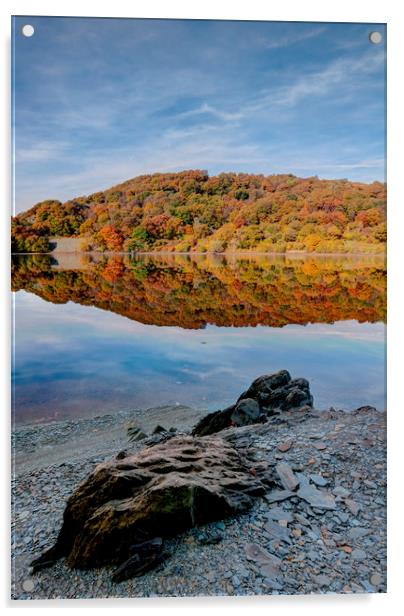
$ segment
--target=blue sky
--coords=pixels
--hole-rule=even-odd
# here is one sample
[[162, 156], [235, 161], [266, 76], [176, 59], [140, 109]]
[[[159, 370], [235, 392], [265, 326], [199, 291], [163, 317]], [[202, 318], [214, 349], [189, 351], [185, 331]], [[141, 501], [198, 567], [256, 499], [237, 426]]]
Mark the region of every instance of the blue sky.
[[[17, 17], [14, 21], [15, 211], [21, 211], [41, 200], [51, 198], [63, 200], [91, 193], [143, 173], [175, 171], [192, 168], [207, 169], [210, 174], [226, 171], [261, 173], [293, 173], [300, 176], [318, 175], [323, 178], [345, 178], [362, 181], [384, 180], [385, 130], [385, 29], [384, 25], [354, 24], [243, 22]], [[383, 43], [373, 46], [367, 37], [374, 29], [383, 33]], [[36, 28], [32, 38], [22, 36], [21, 27], [28, 22]]]

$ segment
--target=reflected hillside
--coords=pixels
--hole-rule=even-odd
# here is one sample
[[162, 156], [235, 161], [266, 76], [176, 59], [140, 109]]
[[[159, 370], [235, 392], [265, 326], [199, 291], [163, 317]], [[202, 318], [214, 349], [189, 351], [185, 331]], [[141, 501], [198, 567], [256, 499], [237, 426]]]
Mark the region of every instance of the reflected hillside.
[[141, 256], [131, 260], [127, 256], [95, 257], [87, 255], [72, 256], [69, 261], [56, 260], [47, 255], [13, 256], [12, 267], [12, 287], [14, 291], [25, 290], [53, 303], [64, 303], [71, 301], [104, 309], [142, 323], [164, 326], [178, 326], [188, 329], [200, 329], [208, 324], [237, 327], [263, 325], [279, 327], [289, 324], [328, 323], [344, 320], [367, 322], [386, 321], [386, 273], [384, 259], [375, 257], [364, 258], [257, 256], [251, 258], [223, 257], [211, 255], [175, 255]]

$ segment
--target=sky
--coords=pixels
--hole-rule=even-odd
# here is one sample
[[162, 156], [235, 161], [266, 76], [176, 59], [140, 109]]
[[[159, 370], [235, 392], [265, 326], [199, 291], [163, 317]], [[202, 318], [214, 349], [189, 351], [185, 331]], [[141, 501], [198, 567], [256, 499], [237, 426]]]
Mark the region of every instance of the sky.
[[[13, 64], [14, 212], [22, 211], [44, 199], [65, 200], [101, 190], [144, 173], [179, 171], [185, 169], [206, 169], [211, 175], [228, 171], [269, 174], [292, 173], [301, 177], [340, 178], [366, 182], [385, 181], [385, 26], [380, 24], [352, 24], [115, 19], [37, 17], [15, 17], [13, 24]], [[33, 37], [25, 38], [20, 30], [27, 22], [36, 28]], [[378, 46], [369, 41], [371, 31], [381, 32], [384, 38]]]

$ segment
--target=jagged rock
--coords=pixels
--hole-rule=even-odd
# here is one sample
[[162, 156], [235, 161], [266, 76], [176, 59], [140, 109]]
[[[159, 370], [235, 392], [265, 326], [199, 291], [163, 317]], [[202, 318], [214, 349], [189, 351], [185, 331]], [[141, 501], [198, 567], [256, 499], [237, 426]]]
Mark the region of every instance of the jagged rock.
[[232, 425], [231, 416], [235, 408], [234, 405], [225, 409], [212, 412], [201, 419], [191, 432], [195, 436], [204, 436], [213, 434], [231, 426]]
[[130, 442], [134, 442], [142, 440], [146, 438], [147, 438], [147, 436], [140, 427], [134, 424], [135, 425], [130, 425], [127, 429], [127, 433], [128, 439]]
[[121, 450], [116, 456], [116, 460], [121, 460], [128, 456], [128, 452], [125, 450]]
[[238, 426], [242, 426], [252, 424], [257, 422], [260, 415], [260, 411], [258, 403], [256, 400], [250, 398], [246, 398], [237, 403], [231, 416], [231, 420], [234, 425]]
[[166, 433], [167, 431], [163, 426], [159, 425], [157, 425], [154, 429], [152, 433], [154, 435], [163, 434], [161, 433]]
[[172, 536], [193, 526], [210, 522], [245, 511], [252, 506], [254, 497], [264, 494], [271, 482], [259, 473], [252, 473], [247, 460], [228, 442], [217, 436], [200, 439], [189, 436], [176, 436], [164, 443], [144, 449], [121, 460], [113, 460], [98, 465], [85, 481], [80, 485], [69, 499], [64, 513], [63, 524], [55, 545], [32, 563], [35, 571], [50, 565], [59, 558], [66, 557], [69, 566], [79, 568], [89, 568], [111, 563], [121, 563], [128, 560], [127, 569], [142, 568], [141, 558], [135, 558], [139, 545], [156, 537]]
[[197, 436], [202, 436], [212, 434], [234, 425], [241, 426], [266, 420], [267, 416], [279, 412], [295, 409], [312, 408], [313, 404], [313, 398], [310, 392], [309, 382], [303, 378], [292, 379], [287, 370], [282, 370], [274, 374], [261, 376], [254, 380], [248, 389], [240, 396], [235, 404], [221, 411], [213, 412], [201, 419], [194, 428], [192, 433]]

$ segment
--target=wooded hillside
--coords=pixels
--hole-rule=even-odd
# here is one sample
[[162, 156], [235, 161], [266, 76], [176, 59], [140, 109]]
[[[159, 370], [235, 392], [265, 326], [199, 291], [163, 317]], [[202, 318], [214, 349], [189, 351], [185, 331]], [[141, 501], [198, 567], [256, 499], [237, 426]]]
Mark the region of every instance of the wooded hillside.
[[340, 252], [383, 252], [386, 239], [386, 186], [378, 182], [366, 184], [344, 180], [321, 180], [316, 177], [300, 178], [290, 174], [265, 176], [260, 175], [225, 173], [210, 177], [205, 171], [191, 170], [177, 173], [160, 173], [140, 176], [106, 190], [65, 202], [49, 200], [37, 204], [27, 211], [16, 216], [12, 222], [12, 252], [47, 252], [49, 236], [83, 237], [82, 250], [131, 251], [225, 252], [240, 250], [251, 250], [259, 252], [282, 252], [294, 250], [325, 253]]

